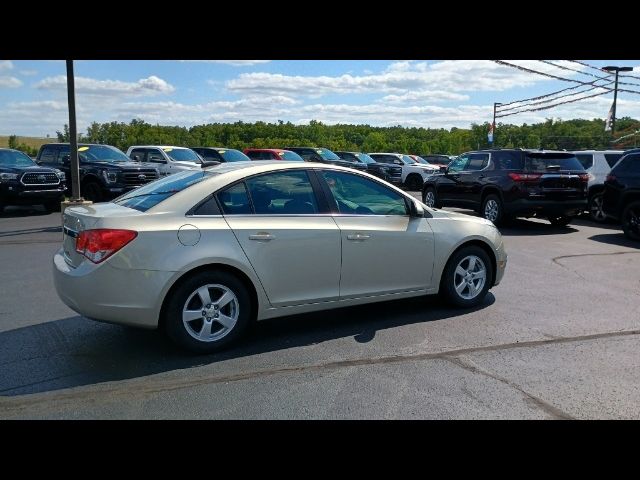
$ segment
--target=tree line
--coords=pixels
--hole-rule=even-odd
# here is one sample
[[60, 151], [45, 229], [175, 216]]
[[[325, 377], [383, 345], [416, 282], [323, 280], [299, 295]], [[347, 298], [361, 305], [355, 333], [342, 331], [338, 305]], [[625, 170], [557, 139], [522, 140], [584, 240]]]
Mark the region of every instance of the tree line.
[[[473, 124], [467, 129], [454, 128], [442, 129], [394, 126], [390, 127], [344, 124], [326, 125], [321, 122], [312, 120], [309, 124], [301, 125], [280, 121], [276, 123], [254, 122], [218, 123], [189, 127], [153, 125], [137, 118], [128, 123], [121, 122], [91, 123], [86, 133], [79, 136], [79, 142], [109, 144], [125, 151], [129, 146], [148, 144], [186, 146], [214, 146], [238, 149], [295, 146], [320, 146], [335, 150], [360, 151], [366, 152], [387, 151], [416, 154], [457, 154], [467, 151], [489, 147], [487, 135], [489, 124]], [[548, 119], [544, 122], [528, 125], [496, 124], [495, 146], [502, 148], [534, 148], [574, 150], [583, 149], [603, 149], [612, 148], [612, 139], [610, 132], [604, 132], [604, 121], [600, 119], [587, 120], [579, 119], [563, 121]], [[640, 121], [627, 117], [617, 119], [616, 139], [640, 129]], [[616, 148], [636, 147], [639, 137], [633, 135], [623, 141], [613, 145]], [[69, 129], [65, 124], [63, 130], [56, 132], [59, 142], [69, 141]]]

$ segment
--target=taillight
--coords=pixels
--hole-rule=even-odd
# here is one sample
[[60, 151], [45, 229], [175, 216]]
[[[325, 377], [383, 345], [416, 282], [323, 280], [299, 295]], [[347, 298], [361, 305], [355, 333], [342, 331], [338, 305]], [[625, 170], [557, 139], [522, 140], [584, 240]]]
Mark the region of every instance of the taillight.
[[611, 174], [610, 174], [606, 176], [606, 181], [608, 181], [612, 182], [616, 180], [616, 176]]
[[588, 182], [590, 178], [590, 175], [587, 173], [582, 173], [578, 175], [581, 181]]
[[519, 182], [535, 181], [539, 180], [542, 175], [543, 174], [531, 174], [513, 173], [509, 173], [508, 176], [513, 180]]
[[80, 233], [76, 240], [76, 252], [81, 254], [94, 263], [100, 263], [115, 253], [137, 237], [137, 232], [128, 230], [112, 229], [95, 229], [93, 230], [85, 230]]

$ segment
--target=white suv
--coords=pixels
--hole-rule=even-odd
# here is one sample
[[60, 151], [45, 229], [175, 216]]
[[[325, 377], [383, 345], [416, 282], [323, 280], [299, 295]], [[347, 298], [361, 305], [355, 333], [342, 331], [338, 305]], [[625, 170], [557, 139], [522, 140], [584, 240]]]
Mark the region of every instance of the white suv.
[[161, 175], [169, 175], [180, 171], [189, 170], [200, 169], [202, 165], [202, 158], [194, 151], [186, 147], [172, 146], [168, 146], [146, 145], [147, 146], [133, 146], [129, 147], [126, 153], [132, 160], [140, 162], [147, 162], [156, 164]]
[[427, 164], [422, 164], [417, 162], [407, 155], [396, 153], [369, 153], [367, 154], [377, 162], [398, 165], [402, 167], [402, 176], [401, 178], [402, 184], [407, 190], [416, 191], [421, 191], [424, 183], [425, 179], [440, 170], [438, 166]]
[[604, 181], [614, 165], [623, 156], [624, 150], [583, 150], [573, 152], [589, 175], [588, 190], [588, 210], [591, 219], [597, 222], [602, 222], [606, 221], [606, 216], [602, 209], [602, 201], [604, 190]]

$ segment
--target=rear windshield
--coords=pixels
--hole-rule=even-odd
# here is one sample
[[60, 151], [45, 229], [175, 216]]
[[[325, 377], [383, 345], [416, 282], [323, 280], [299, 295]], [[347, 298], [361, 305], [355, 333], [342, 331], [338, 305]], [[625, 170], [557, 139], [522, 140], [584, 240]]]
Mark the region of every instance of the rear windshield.
[[294, 152], [290, 151], [280, 151], [279, 156], [283, 159], [281, 160], [290, 161], [296, 161], [303, 162], [304, 160], [301, 156]]
[[527, 153], [525, 161], [525, 170], [533, 172], [538, 172], [545, 173], [549, 171], [585, 171], [582, 165], [575, 155], [570, 153]]
[[247, 161], [251, 161], [251, 159], [243, 153], [237, 150], [232, 149], [226, 150], [228, 149], [221, 149], [216, 151], [224, 158], [225, 162]]
[[183, 171], [160, 179], [133, 190], [113, 200], [113, 203], [144, 212], [160, 203], [175, 194], [216, 174], [210, 171]]

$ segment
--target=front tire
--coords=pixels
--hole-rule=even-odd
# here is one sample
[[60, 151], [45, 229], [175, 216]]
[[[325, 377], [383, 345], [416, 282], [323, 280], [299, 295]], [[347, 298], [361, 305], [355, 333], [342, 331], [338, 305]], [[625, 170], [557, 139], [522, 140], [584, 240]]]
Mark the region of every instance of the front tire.
[[482, 248], [472, 245], [463, 248], [453, 254], [443, 272], [440, 287], [440, 293], [448, 303], [461, 308], [470, 308], [482, 303], [493, 281], [493, 268], [492, 263], [488, 255]]
[[552, 226], [557, 227], [566, 227], [571, 222], [572, 218], [572, 217], [562, 215], [560, 216], [550, 217], [548, 218]]
[[83, 185], [82, 191], [82, 195], [84, 199], [96, 203], [102, 201], [102, 190], [100, 184], [94, 181], [90, 181]]
[[628, 205], [624, 210], [622, 216], [622, 226], [624, 233], [628, 238], [636, 241], [640, 241], [640, 201], [636, 201]]
[[180, 347], [196, 354], [205, 354], [214, 352], [224, 348], [236, 341], [243, 334], [250, 322], [252, 311], [251, 299], [246, 287], [235, 275], [222, 271], [206, 271], [197, 274], [185, 280], [172, 293], [164, 313], [164, 324], [167, 335]]
[[607, 217], [603, 210], [603, 193], [601, 192], [593, 195], [589, 198], [588, 206], [590, 219], [595, 222], [599, 223], [603, 223], [607, 221]]

